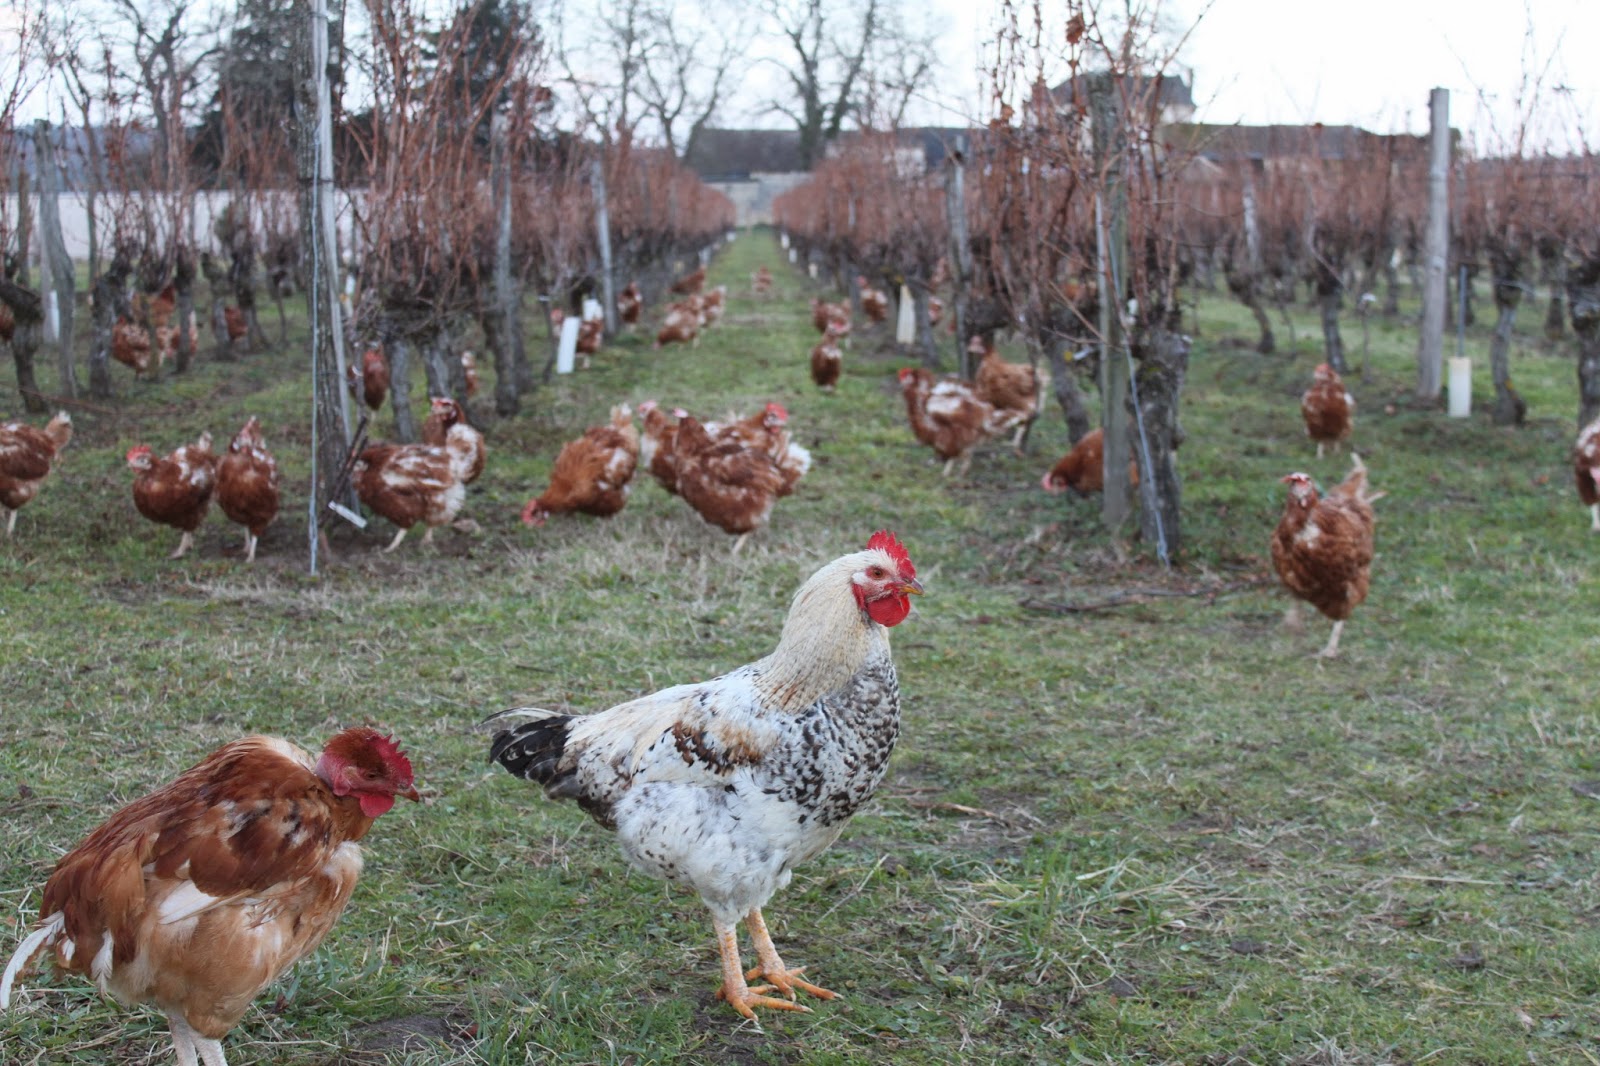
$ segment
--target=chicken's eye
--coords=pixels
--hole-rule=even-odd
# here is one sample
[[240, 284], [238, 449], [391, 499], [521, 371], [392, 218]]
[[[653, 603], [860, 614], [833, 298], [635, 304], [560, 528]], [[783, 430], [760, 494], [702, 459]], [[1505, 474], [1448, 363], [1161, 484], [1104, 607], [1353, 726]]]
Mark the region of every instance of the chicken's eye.
[[868, 575], [874, 579], [881, 579], [885, 576], [886, 572], [881, 566], [874, 566], [868, 569]]

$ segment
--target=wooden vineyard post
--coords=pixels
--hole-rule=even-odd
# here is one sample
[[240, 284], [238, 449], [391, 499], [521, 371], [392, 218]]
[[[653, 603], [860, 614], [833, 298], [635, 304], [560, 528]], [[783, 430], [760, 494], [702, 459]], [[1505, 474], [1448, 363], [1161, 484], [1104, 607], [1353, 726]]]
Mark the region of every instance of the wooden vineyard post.
[[1424, 400], [1436, 400], [1441, 393], [1443, 346], [1446, 312], [1446, 269], [1449, 235], [1448, 173], [1450, 156], [1449, 91], [1436, 87], [1430, 94], [1430, 152], [1427, 221], [1425, 235], [1424, 265], [1425, 269], [1421, 330], [1419, 343], [1417, 397]]

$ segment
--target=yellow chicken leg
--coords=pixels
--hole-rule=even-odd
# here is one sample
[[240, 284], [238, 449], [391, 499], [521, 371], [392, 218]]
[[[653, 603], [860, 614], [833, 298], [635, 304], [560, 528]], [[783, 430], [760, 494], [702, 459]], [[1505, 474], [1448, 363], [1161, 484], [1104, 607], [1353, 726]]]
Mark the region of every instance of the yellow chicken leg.
[[798, 976], [804, 972], [804, 966], [791, 970], [786, 967], [778, 953], [759, 909], [752, 909], [747, 916], [746, 921], [760, 964], [744, 974], [746, 979], [760, 978], [770, 983], [771, 987], [794, 1000], [796, 988], [820, 999], [837, 999], [837, 993], [802, 980]]
[[755, 1020], [754, 1007], [763, 1007], [782, 1010], [809, 1012], [809, 1008], [784, 999], [778, 999], [761, 994], [775, 989], [775, 985], [762, 985], [752, 988], [748, 985], [740, 957], [736, 930], [733, 925], [713, 919], [723, 969], [723, 984], [716, 996], [726, 1001], [739, 1013], [748, 1019]]

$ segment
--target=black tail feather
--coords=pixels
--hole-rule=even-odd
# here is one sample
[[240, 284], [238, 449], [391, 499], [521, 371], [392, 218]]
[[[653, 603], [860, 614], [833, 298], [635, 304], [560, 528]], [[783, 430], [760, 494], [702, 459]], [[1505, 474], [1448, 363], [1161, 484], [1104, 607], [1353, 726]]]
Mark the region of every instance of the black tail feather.
[[494, 735], [489, 756], [491, 761], [499, 762], [508, 772], [517, 777], [549, 786], [558, 773], [562, 754], [566, 743], [571, 716], [556, 716], [521, 724], [515, 728], [501, 731]]

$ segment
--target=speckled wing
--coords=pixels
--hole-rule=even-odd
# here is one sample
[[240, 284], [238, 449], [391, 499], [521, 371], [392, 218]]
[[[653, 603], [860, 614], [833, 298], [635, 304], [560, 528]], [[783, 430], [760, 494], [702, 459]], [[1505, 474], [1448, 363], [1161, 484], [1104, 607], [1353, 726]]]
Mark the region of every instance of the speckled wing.
[[698, 684], [675, 686], [592, 715], [568, 716], [520, 708], [495, 717], [534, 719], [496, 734], [490, 756], [514, 774], [544, 784], [550, 797], [575, 799], [603, 824], [611, 825], [610, 807], [634, 785], [667, 781], [721, 787], [735, 770], [762, 762], [781, 741], [780, 724], [762, 715], [747, 669]]

